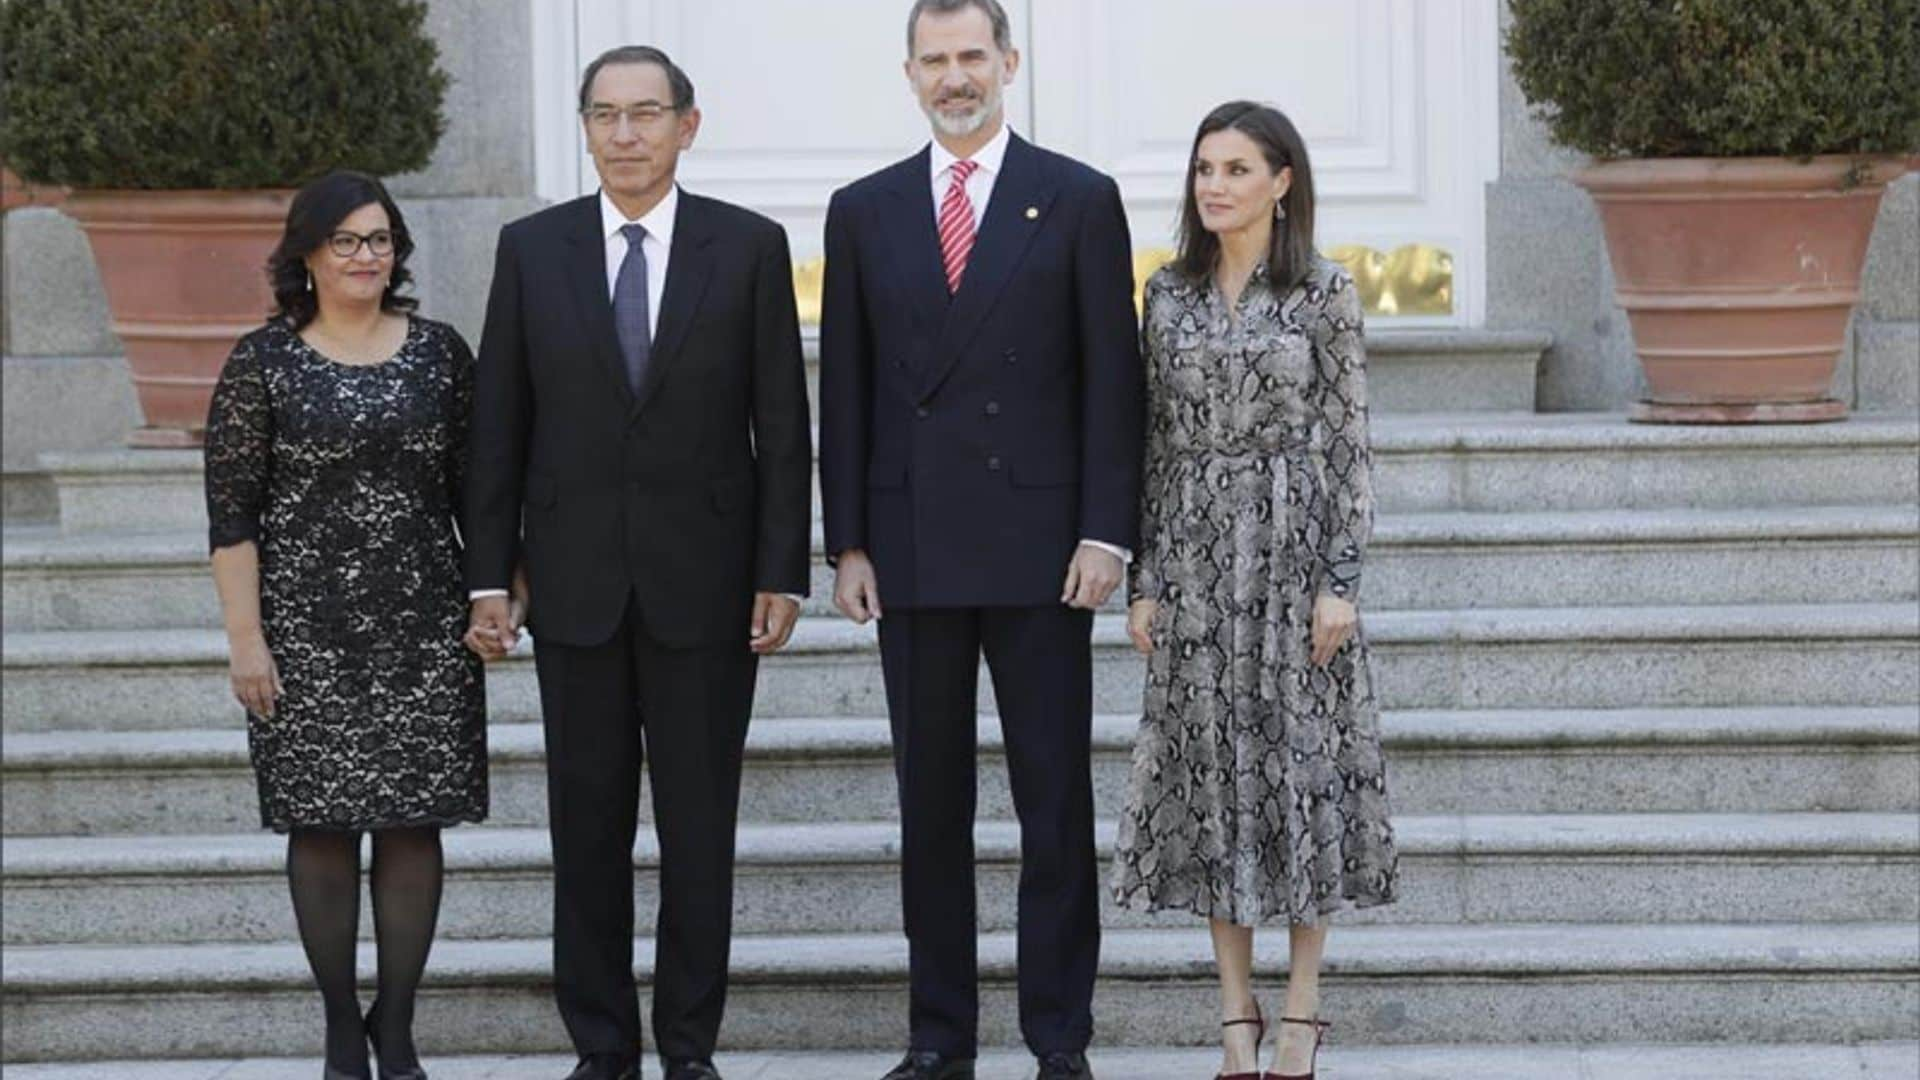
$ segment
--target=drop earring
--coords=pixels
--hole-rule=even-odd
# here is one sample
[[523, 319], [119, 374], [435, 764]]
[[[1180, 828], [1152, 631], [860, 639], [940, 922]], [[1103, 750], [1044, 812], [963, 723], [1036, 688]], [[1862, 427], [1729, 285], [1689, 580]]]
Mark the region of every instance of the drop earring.
[[1274, 205], [1274, 220], [1279, 223], [1285, 223], [1287, 216], [1283, 201], [1277, 199]]
[[314, 290], [314, 285], [313, 278], [310, 268], [306, 273], [305, 291], [311, 294]]

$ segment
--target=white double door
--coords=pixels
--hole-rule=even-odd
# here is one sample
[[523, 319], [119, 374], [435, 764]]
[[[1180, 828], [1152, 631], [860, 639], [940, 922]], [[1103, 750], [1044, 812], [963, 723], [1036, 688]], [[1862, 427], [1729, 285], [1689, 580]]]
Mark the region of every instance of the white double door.
[[[1270, 102], [1288, 112], [1308, 142], [1319, 194], [1321, 246], [1357, 243], [1384, 253], [1414, 243], [1444, 250], [1453, 261], [1452, 313], [1424, 321], [1474, 325], [1484, 313], [1484, 185], [1498, 174], [1497, 14], [1490, 0], [1004, 0], [1024, 63], [1007, 99], [1010, 119], [1021, 134], [1115, 175], [1126, 199], [1137, 249], [1170, 247], [1193, 130], [1213, 105], [1240, 97]], [[696, 149], [682, 160], [681, 181], [691, 189], [756, 208], [787, 225], [797, 260], [818, 255], [826, 200], [834, 188], [909, 154], [927, 141], [927, 129], [904, 76], [907, 0], [533, 0], [537, 158], [540, 194], [558, 199], [593, 190], [595, 182], [574, 112], [578, 73], [597, 53], [619, 44], [648, 43], [665, 49], [692, 77], [704, 118]]]

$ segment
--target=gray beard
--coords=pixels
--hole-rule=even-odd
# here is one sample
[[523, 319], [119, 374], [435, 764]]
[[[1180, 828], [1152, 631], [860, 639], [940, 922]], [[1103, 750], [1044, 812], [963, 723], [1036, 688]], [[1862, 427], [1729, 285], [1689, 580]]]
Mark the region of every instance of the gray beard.
[[929, 107], [925, 112], [935, 127], [942, 133], [956, 137], [965, 137], [977, 133], [990, 119], [998, 102], [998, 94], [991, 99], [982, 100], [974, 110], [957, 117], [942, 112], [937, 108]]

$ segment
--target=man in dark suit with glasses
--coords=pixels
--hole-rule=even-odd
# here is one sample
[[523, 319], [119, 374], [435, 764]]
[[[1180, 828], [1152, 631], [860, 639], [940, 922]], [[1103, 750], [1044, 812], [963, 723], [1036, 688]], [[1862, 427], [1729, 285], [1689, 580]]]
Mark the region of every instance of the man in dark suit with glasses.
[[787, 240], [779, 225], [743, 209], [678, 189], [674, 170], [700, 128], [690, 80], [663, 52], [627, 46], [599, 56], [584, 74], [579, 109], [602, 189], [510, 224], [502, 231], [479, 355], [465, 528], [474, 648], [495, 657], [511, 646], [519, 626], [507, 593], [516, 565], [524, 561], [544, 719], [555, 877], [555, 971], [558, 1005], [581, 1061], [572, 1080], [637, 1077], [641, 1043], [633, 958], [633, 850], [642, 759], [650, 774], [662, 883], [652, 990], [655, 1040], [670, 1080], [717, 1079], [712, 1057], [726, 999], [735, 829], [744, 743], [759, 658], [785, 645], [808, 587], [811, 453], [806, 392]]

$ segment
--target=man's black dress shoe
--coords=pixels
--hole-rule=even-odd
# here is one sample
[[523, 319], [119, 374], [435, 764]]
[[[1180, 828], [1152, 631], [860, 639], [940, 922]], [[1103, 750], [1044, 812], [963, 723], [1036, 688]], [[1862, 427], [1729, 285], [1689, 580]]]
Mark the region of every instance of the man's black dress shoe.
[[722, 1080], [721, 1075], [710, 1061], [689, 1060], [667, 1062], [665, 1080]]
[[582, 1059], [566, 1080], [639, 1080], [640, 1071], [639, 1062], [625, 1060], [615, 1055], [591, 1055]]
[[883, 1076], [880, 1080], [975, 1080], [975, 1059], [950, 1057], [935, 1051], [910, 1051], [897, 1066]]
[[1084, 1053], [1054, 1052], [1039, 1056], [1037, 1080], [1091, 1080], [1093, 1076]]

